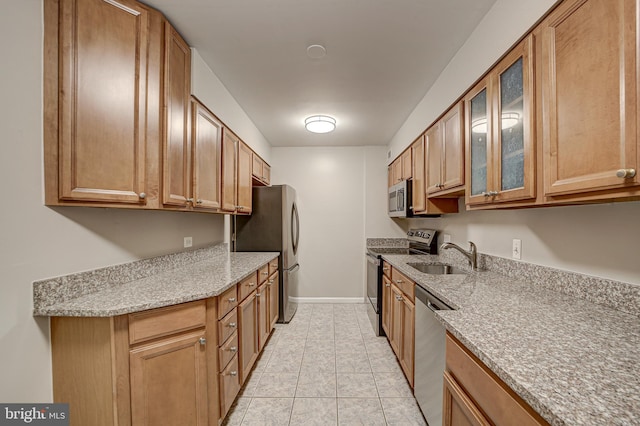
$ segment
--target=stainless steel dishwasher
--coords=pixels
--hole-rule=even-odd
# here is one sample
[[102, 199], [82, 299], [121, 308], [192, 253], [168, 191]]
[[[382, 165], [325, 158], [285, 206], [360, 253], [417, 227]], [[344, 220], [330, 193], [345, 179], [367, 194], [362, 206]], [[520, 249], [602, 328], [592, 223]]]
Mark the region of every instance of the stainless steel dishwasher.
[[414, 395], [426, 420], [430, 426], [438, 426], [442, 424], [443, 384], [443, 375], [445, 368], [445, 328], [434, 315], [437, 310], [450, 310], [451, 308], [416, 283], [415, 290], [415, 342]]

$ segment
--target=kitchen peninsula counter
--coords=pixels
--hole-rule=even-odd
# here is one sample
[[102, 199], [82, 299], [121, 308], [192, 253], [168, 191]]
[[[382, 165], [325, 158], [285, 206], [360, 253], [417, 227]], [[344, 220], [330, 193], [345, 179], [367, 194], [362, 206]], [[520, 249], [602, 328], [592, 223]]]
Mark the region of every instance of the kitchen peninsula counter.
[[[432, 275], [420, 272], [407, 264], [413, 262], [444, 262], [469, 268], [465, 259], [447, 250], [443, 256], [383, 255], [384, 260], [452, 307], [452, 311], [439, 311], [436, 315], [448, 331], [458, 339], [506, 383], [536, 411], [552, 425], [591, 425], [600, 424], [623, 425], [640, 424], [640, 319], [637, 314], [640, 287], [634, 285], [603, 280], [593, 283], [591, 277], [483, 255], [481, 261], [502, 272], [488, 270], [459, 275]], [[600, 300], [603, 304], [590, 302], [591, 297]]]
[[40, 281], [34, 283], [34, 316], [55, 316], [110, 317], [217, 296], [278, 256], [278, 252], [229, 252], [226, 243], [212, 247], [153, 258]]

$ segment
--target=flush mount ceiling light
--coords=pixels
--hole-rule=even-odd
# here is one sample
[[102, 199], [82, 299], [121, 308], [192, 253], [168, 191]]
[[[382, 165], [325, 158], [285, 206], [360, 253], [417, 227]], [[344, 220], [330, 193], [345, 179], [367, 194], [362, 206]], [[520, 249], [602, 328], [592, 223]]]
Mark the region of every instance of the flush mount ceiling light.
[[307, 47], [307, 56], [310, 58], [314, 59], [318, 59], [323, 58], [326, 54], [326, 48], [323, 46], [318, 44], [314, 44]]
[[305, 128], [309, 131], [313, 133], [327, 133], [333, 131], [336, 127], [336, 120], [332, 117], [324, 115], [316, 115], [305, 118]]

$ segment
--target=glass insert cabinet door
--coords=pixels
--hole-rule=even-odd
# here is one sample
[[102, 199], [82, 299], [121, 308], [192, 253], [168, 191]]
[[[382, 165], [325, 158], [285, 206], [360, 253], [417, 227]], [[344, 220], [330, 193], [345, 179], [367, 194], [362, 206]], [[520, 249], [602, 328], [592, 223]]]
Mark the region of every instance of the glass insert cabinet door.
[[532, 130], [533, 70], [531, 36], [518, 45], [499, 63], [488, 74], [466, 97], [466, 129], [469, 159], [466, 204], [482, 204], [535, 198], [535, 169]]

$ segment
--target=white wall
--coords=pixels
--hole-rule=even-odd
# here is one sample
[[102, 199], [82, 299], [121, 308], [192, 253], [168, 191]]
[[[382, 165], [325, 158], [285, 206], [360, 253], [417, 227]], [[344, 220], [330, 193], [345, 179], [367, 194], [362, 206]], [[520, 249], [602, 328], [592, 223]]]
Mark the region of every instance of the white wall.
[[6, 59], [2, 64], [0, 124], [3, 134], [0, 150], [0, 181], [5, 182], [3, 191], [4, 207], [1, 214], [0, 233], [0, 402], [48, 402], [52, 400], [51, 370], [48, 319], [32, 317], [32, 281], [44, 278], [86, 270], [181, 250], [183, 236], [193, 236], [195, 247], [222, 241], [223, 217], [218, 215], [170, 212], [80, 208], [48, 208], [43, 205], [42, 92], [42, 0], [0, 2], [0, 27], [4, 37], [0, 37], [0, 56]]
[[222, 83], [205, 62], [195, 48], [192, 48], [192, 93], [203, 103], [247, 144], [268, 163], [271, 164], [271, 147], [269, 143]]
[[300, 222], [300, 245], [298, 254], [300, 266], [298, 294], [292, 294], [298, 297], [331, 297], [335, 298], [364, 297], [364, 245], [365, 165], [365, 150], [361, 147], [273, 147], [272, 152], [272, 184], [288, 184], [296, 188]]

